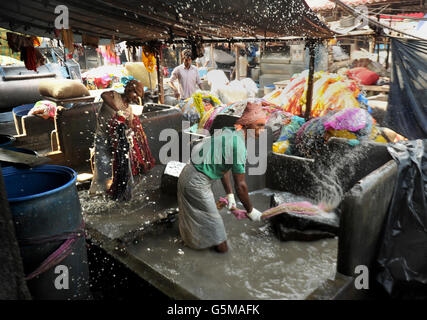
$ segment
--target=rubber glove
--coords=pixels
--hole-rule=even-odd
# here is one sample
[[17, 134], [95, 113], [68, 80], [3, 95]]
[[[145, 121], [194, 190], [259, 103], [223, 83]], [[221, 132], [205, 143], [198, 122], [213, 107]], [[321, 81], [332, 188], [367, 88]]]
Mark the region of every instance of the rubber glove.
[[234, 195], [232, 192], [231, 194], [227, 194], [227, 196], [226, 196], [228, 201], [227, 208], [229, 210], [233, 209], [231, 208], [236, 208], [237, 206]]
[[262, 212], [261, 212], [258, 210], [254, 208], [253, 208], [251, 212], [247, 214], [248, 218], [253, 221], [259, 221], [261, 220]]

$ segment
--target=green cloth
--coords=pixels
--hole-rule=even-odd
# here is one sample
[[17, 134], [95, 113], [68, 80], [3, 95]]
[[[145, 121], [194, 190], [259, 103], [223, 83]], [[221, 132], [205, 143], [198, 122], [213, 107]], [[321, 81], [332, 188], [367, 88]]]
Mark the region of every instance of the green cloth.
[[240, 174], [245, 173], [246, 153], [247, 153], [244, 139], [244, 135], [241, 130], [237, 131], [233, 128], [224, 128], [221, 133], [210, 137], [208, 140], [201, 145], [199, 153], [200, 158], [198, 159], [192, 158], [193, 164], [198, 171], [203, 173], [212, 179], [219, 179], [223, 177], [225, 173], [231, 169], [233, 174]]

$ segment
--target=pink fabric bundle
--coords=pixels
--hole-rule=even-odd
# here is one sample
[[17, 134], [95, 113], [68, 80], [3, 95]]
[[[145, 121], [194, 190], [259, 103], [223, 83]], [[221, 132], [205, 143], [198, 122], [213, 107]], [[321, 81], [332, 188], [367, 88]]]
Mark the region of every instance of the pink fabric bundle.
[[262, 214], [262, 218], [269, 218], [276, 215], [286, 212], [290, 212], [299, 214], [308, 215], [317, 215], [323, 212], [319, 207], [311, 203], [306, 201], [300, 202], [284, 203], [272, 208], [265, 210]]
[[[305, 201], [300, 202], [296, 202], [284, 203], [277, 206], [266, 210], [262, 214], [262, 219], [270, 218], [270, 217], [286, 212], [290, 212], [305, 215], [317, 215], [325, 211], [320, 208], [312, 203]], [[247, 212], [244, 210], [235, 208], [231, 210], [235, 217], [239, 220], [247, 218]], [[221, 208], [227, 205], [228, 201], [226, 198], [220, 197], [219, 202], [219, 207]]]
[[[236, 209], [232, 209], [231, 211], [238, 220], [239, 220], [247, 218], [247, 212], [244, 210], [239, 209], [235, 208]], [[220, 197], [219, 202], [222, 206], [224, 206], [228, 205], [228, 201], [226, 198]]]
[[45, 119], [52, 118], [54, 118], [56, 114], [57, 107], [56, 103], [53, 102], [48, 100], [43, 100], [36, 102], [36, 103], [32, 109], [28, 112], [28, 115], [35, 115], [40, 116]]
[[340, 130], [348, 130], [352, 132], [355, 132], [366, 127], [367, 123], [366, 111], [362, 109], [358, 108], [348, 108], [340, 111], [330, 117], [324, 124], [325, 130], [331, 130], [329, 129]]

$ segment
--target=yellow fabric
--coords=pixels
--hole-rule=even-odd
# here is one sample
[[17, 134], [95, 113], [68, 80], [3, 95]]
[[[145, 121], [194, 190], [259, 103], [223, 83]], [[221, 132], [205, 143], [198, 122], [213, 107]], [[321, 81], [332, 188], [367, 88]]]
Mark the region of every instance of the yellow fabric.
[[347, 130], [328, 130], [328, 133], [333, 136], [336, 137], [344, 138], [349, 139], [357, 139], [357, 137], [356, 135], [352, 133]]
[[369, 139], [375, 141], [373, 142], [384, 143], [388, 143], [386, 139], [381, 135], [379, 130], [374, 126], [371, 132]]
[[273, 143], [273, 152], [277, 153], [284, 154], [289, 146], [289, 141], [287, 140], [285, 141], [280, 141]]
[[143, 46], [142, 55], [142, 61], [149, 72], [153, 72], [155, 69], [156, 64], [156, 60], [154, 54], [151, 52], [149, 52], [146, 56], [146, 50], [148, 53], [148, 50], [144, 47]]
[[[204, 128], [205, 123], [207, 122], [215, 108], [213, 108], [209, 109], [206, 113], [205, 112], [201, 119], [199, 123], [198, 128]], [[198, 109], [199, 111], [199, 108]]]

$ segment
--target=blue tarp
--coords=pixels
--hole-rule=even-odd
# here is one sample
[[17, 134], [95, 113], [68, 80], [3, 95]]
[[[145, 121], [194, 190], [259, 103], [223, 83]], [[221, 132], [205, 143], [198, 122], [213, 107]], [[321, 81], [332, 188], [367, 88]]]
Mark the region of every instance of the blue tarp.
[[387, 126], [411, 140], [416, 139], [423, 139], [427, 138], [427, 41], [391, 38], [392, 52], [392, 69], [391, 82], [387, 112], [385, 119]]

